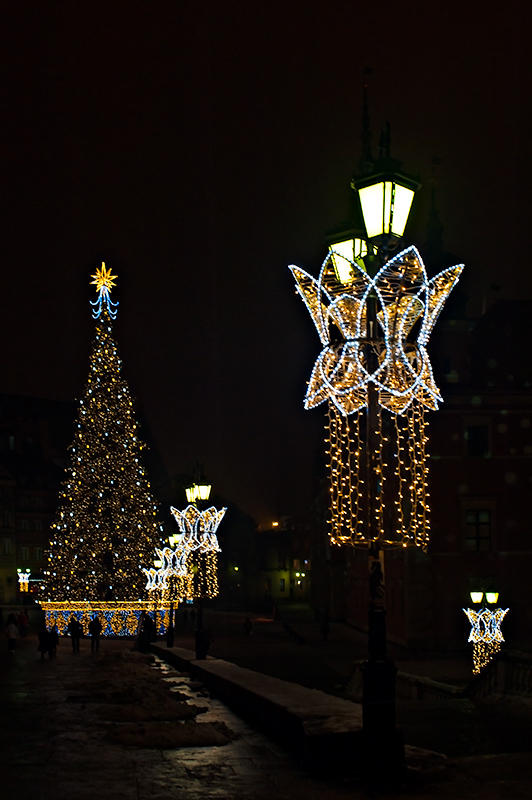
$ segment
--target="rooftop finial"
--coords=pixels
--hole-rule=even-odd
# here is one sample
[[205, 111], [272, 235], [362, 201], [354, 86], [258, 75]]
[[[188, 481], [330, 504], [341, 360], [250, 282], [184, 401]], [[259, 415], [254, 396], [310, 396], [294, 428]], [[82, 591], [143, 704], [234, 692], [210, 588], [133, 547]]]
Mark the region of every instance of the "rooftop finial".
[[391, 127], [390, 122], [386, 122], [381, 131], [379, 139], [379, 160], [386, 159], [390, 159], [391, 143]]

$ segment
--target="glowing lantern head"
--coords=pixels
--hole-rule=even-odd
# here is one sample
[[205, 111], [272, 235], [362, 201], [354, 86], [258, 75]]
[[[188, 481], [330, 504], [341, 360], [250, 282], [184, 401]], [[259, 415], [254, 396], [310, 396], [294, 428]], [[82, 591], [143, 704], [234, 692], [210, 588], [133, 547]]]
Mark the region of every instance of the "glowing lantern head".
[[400, 174], [391, 172], [353, 179], [351, 185], [358, 193], [367, 236], [369, 240], [381, 237], [390, 237], [401, 238], [404, 232], [415, 192], [421, 185], [414, 180]]
[[194, 483], [192, 486], [185, 489], [187, 500], [190, 503], [196, 503], [197, 500], [206, 501], [209, 499], [211, 488], [210, 484], [199, 484]]
[[470, 591], [470, 596], [472, 603], [476, 604], [480, 604], [482, 602], [483, 596], [483, 592], [479, 591]]
[[365, 239], [354, 237], [344, 238], [338, 241], [333, 241], [329, 246], [329, 254], [339, 283], [346, 285], [354, 281], [356, 276], [351, 263], [357, 261], [362, 268], [364, 263], [360, 260], [368, 253], [368, 247]]

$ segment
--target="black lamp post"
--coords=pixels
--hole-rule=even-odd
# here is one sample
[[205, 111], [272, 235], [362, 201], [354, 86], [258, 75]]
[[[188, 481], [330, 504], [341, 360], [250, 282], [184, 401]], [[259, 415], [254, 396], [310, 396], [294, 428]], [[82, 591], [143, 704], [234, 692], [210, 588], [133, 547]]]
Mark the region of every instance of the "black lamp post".
[[[200, 591], [199, 595], [196, 599], [196, 616], [195, 639], [195, 651], [196, 659], [205, 659], [207, 654], [209, 645], [208, 635], [203, 626], [203, 598]], [[210, 496], [211, 486], [203, 476], [190, 486], [185, 488], [187, 499], [190, 504], [198, 506], [202, 502], [207, 502]]]
[[[366, 523], [368, 534], [369, 601], [368, 616], [368, 657], [363, 670], [363, 727], [366, 749], [365, 765], [376, 780], [397, 782], [404, 770], [404, 747], [400, 733], [396, 727], [396, 667], [387, 654], [384, 553], [378, 521], [374, 510], [381, 488], [376, 455], [379, 451], [378, 437], [383, 435], [377, 423], [379, 390], [371, 380], [367, 386], [366, 429], [366, 474], [370, 477], [366, 489]], [[349, 283], [353, 276], [343, 273], [352, 269], [348, 262], [357, 262], [371, 277], [375, 276], [397, 248], [405, 229], [414, 195], [419, 186], [416, 181], [401, 174], [392, 168], [385, 169], [375, 174], [353, 179], [351, 186], [358, 194], [366, 234], [350, 230], [329, 241], [329, 249], [338, 280], [342, 283]], [[372, 375], [378, 368], [379, 325], [377, 319], [377, 297], [371, 292], [366, 301], [366, 333], [367, 372]]]

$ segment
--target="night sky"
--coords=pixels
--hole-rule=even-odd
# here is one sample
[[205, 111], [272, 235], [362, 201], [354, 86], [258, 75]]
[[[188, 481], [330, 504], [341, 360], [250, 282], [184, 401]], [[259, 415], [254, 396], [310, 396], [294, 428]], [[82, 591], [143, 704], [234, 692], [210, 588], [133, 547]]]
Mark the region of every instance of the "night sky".
[[128, 380], [149, 434], [170, 473], [187, 472], [199, 458], [217, 491], [262, 522], [305, 510], [311, 499], [321, 439], [322, 413], [303, 411], [303, 396], [320, 343], [304, 306], [295, 295], [287, 265], [293, 262], [316, 275], [324, 255], [323, 235], [344, 221], [349, 207], [349, 183], [360, 158], [362, 74], [370, 66], [369, 95], [374, 151], [382, 124], [392, 124], [392, 154], [423, 181], [406, 239], [424, 249], [432, 185], [443, 227], [445, 248], [468, 267], [462, 282], [472, 317], [499, 298], [532, 297], [527, 230], [529, 219], [530, 10], [527, 3], [510, 0], [491, 13], [482, 2], [454, 4], [326, 2], [229, 2], [12, 3], [7, 20], [7, 112], [3, 126], [6, 137], [7, 209], [1, 306], [3, 357], [1, 391], [68, 400], [80, 396], [88, 373], [88, 353], [93, 334], [90, 276], [103, 259], [120, 278], [113, 297], [121, 301], [115, 332]]

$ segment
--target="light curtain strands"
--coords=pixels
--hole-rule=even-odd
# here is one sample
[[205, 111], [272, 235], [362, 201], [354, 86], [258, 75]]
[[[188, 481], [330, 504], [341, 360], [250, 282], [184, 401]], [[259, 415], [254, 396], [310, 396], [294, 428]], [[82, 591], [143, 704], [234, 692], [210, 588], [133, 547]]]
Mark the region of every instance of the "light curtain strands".
[[[329, 525], [331, 543], [340, 545], [368, 546], [372, 541], [368, 535], [368, 513], [374, 514], [378, 536], [384, 547], [427, 546], [430, 518], [429, 495], [427, 485], [427, 441], [423, 407], [416, 403], [406, 415], [387, 415], [385, 411], [377, 415], [376, 441], [377, 445], [374, 462], [370, 465], [365, 458], [364, 444], [366, 420], [363, 411], [349, 416], [340, 414], [336, 406], [329, 402], [325, 428], [326, 463], [329, 476]], [[377, 490], [373, 509], [368, 511], [366, 489], [370, 481], [373, 468]], [[386, 505], [386, 496], [394, 498]]]

